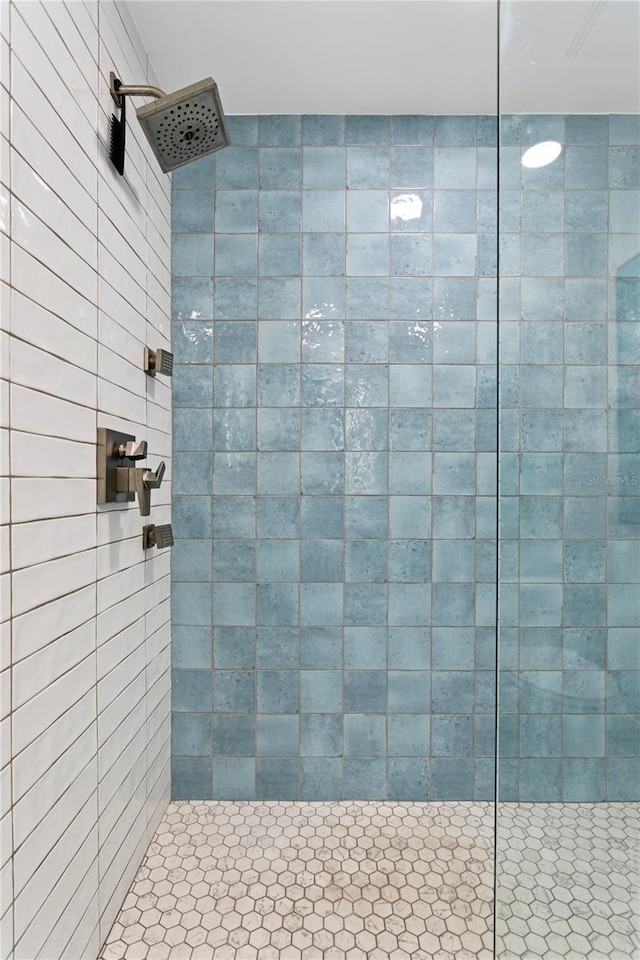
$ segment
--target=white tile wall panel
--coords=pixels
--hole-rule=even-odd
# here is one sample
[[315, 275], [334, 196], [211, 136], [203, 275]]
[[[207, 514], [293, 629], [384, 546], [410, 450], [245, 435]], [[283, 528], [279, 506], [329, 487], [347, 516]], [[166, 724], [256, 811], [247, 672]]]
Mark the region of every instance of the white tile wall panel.
[[[4, 132], [0, 132], [0, 181], [6, 186], [10, 186], [10, 156], [11, 150], [9, 140], [4, 136]], [[9, 102], [9, 98], [4, 89], [0, 87], [0, 111], [8, 110]], [[0, 131], [5, 127], [4, 116], [0, 122]]]
[[120, 242], [132, 247], [141, 256], [147, 257], [149, 253], [146, 249], [145, 236], [148, 214], [146, 206], [142, 204], [127, 202], [127, 195], [122, 189], [122, 180], [118, 175], [112, 176], [109, 170], [100, 171], [98, 182], [98, 202], [102, 219], [110, 222], [120, 235]]
[[136, 702], [131, 710], [108, 738], [102, 741], [100, 751], [98, 755], [98, 771], [99, 777], [104, 777], [146, 722], [146, 705], [144, 699]]
[[13, 706], [14, 710], [44, 690], [70, 668], [75, 666], [93, 654], [95, 645], [95, 627], [93, 621], [89, 621], [16, 664], [13, 673]]
[[144, 394], [146, 375], [142, 369], [142, 347], [138, 349], [135, 364], [115, 353], [103, 345], [99, 345], [98, 360], [98, 370], [100, 378], [120, 387], [139, 397]]
[[[97, 20], [93, 20], [88, 10], [86, 5], [78, 0], [65, 0], [64, 6], [68, 14], [72, 19], [81, 38], [96, 63], [98, 58], [98, 52], [99, 36]], [[62, 34], [65, 38], [66, 43], [66, 29]]]
[[44, 265], [20, 247], [12, 245], [12, 287], [46, 308], [48, 312], [55, 315], [95, 340], [97, 335], [97, 310], [95, 304], [85, 298]]
[[95, 338], [86, 335], [56, 315], [45, 309], [31, 299], [14, 288], [11, 292], [11, 310], [14, 317], [14, 336], [54, 355], [63, 354], [63, 359], [88, 372], [97, 372], [96, 345]]
[[137, 675], [127, 677], [127, 683], [119, 691], [116, 697], [110, 701], [98, 715], [98, 736], [100, 744], [104, 743], [114, 732], [129, 714], [133, 704], [140, 700], [144, 700], [146, 693], [145, 676], [142, 670]]
[[[17, 39], [12, 43], [11, 90], [12, 102], [16, 103], [30, 116], [37, 118], [37, 125], [45, 138], [63, 161], [68, 157], [70, 166], [76, 176], [86, 187], [95, 181], [95, 165], [97, 161], [98, 149], [95, 134], [95, 123], [88, 118], [66, 87], [61, 85], [59, 76], [44, 53], [20, 18], [16, 16], [14, 31]], [[40, 5], [36, 3], [26, 3], [25, 8], [37, 9]], [[90, 113], [97, 116], [95, 101]], [[53, 91], [57, 91], [54, 104], [48, 97], [54, 95]]]
[[106, 510], [98, 515], [97, 534], [99, 546], [115, 543], [120, 540], [141, 536], [140, 520], [138, 511], [117, 509]]
[[101, 411], [109, 415], [110, 420], [119, 417], [124, 419], [128, 417], [139, 422], [144, 422], [146, 415], [146, 403], [144, 397], [127, 390], [106, 380], [100, 379], [98, 383], [98, 406]]
[[[141, 784], [140, 797], [135, 797], [101, 849], [99, 855], [100, 889], [101, 894], [100, 941], [104, 942], [129, 887], [124, 883], [124, 877], [135, 875], [146, 850], [147, 841], [142, 839], [141, 834], [147, 828], [146, 787]], [[132, 815], [137, 811], [137, 817]]]
[[0, 333], [2, 337], [2, 344], [3, 350], [0, 356], [0, 376], [8, 379], [9, 373], [7, 343], [6, 342], [6, 333], [10, 331], [10, 325], [11, 313], [10, 308], [11, 288], [8, 282], [0, 281]]
[[145, 627], [144, 620], [140, 619], [122, 631], [100, 646], [97, 651], [99, 676], [104, 677], [127, 657], [132, 651], [136, 650], [144, 643], [145, 635]]
[[95, 618], [96, 610], [96, 594], [95, 583], [90, 586], [71, 592], [45, 605], [36, 608], [21, 616], [14, 618], [12, 623], [13, 635], [13, 660], [17, 662], [52, 641], [66, 634], [88, 620]]
[[0, 573], [5, 573], [9, 571], [11, 567], [10, 544], [11, 541], [9, 525], [0, 526]]
[[[119, 229], [104, 212], [100, 211], [99, 216], [99, 228], [101, 245], [115, 258], [119, 266], [125, 269], [132, 279], [143, 289], [145, 285], [146, 269], [146, 253], [143, 240], [139, 238], [139, 232], [135, 231], [135, 226], [132, 222], [128, 231], [131, 235], [131, 242], [126, 241]], [[142, 246], [144, 260], [138, 252]]]
[[14, 384], [11, 388], [11, 424], [14, 429], [42, 435], [60, 437], [71, 441], [94, 442], [95, 432], [95, 412], [90, 409]]
[[97, 293], [96, 272], [84, 259], [65, 243], [61, 243], [60, 238], [31, 210], [14, 198], [12, 202], [12, 236], [14, 241], [38, 259], [80, 293], [92, 302], [96, 302]]
[[[95, 444], [76, 442], [71, 446], [66, 439], [12, 431], [11, 442], [11, 452], [14, 476], [66, 477], [95, 478]], [[92, 517], [95, 526], [95, 513]], [[40, 561], [34, 558], [33, 563]]]
[[170, 600], [167, 598], [151, 610], [146, 616], [147, 635], [149, 635], [156, 631], [165, 623], [169, 622], [170, 612]]
[[96, 679], [95, 657], [91, 656], [70, 670], [31, 700], [12, 712], [13, 749], [16, 755], [39, 736], [72, 705], [79, 700], [90, 688], [95, 687]]
[[98, 579], [109, 578], [125, 571], [129, 568], [136, 566], [145, 567], [144, 559], [141, 547], [141, 541], [139, 532], [136, 528], [135, 536], [103, 546], [98, 549]]
[[14, 570], [34, 564], [38, 564], [63, 556], [94, 548], [96, 543], [95, 515], [89, 514], [80, 516], [13, 525], [11, 539]]
[[39, 956], [43, 958], [48, 957], [85, 957], [89, 948], [99, 947], [98, 939], [99, 933], [98, 921], [99, 913], [98, 897], [96, 889], [97, 863], [93, 868], [94, 878], [94, 883], [86, 882], [81, 884], [69, 902], [68, 911], [72, 916], [80, 916], [80, 919], [70, 939], [68, 939], [69, 930], [66, 916], [62, 916], [43, 945]]
[[141, 370], [143, 345], [170, 348], [170, 180], [161, 173], [135, 117], [128, 130], [125, 177], [118, 176], [107, 159], [111, 103], [107, 77], [112, 68], [130, 83], [156, 83], [125, 5], [94, 0], [0, 3], [11, 10], [3, 23], [14, 32], [9, 71], [0, 67], [2, 106], [0, 178], [11, 217], [11, 260], [3, 249], [3, 278], [11, 285], [0, 289], [0, 328], [8, 331], [11, 371], [0, 365], [2, 463], [11, 479], [0, 492], [0, 523], [12, 521], [12, 535], [0, 528], [0, 571], [5, 571], [3, 613], [13, 604], [13, 621], [3, 624], [2, 651], [8, 720], [0, 728], [0, 744], [11, 747], [10, 761], [2, 771], [5, 811], [15, 852], [17, 887], [4, 885], [11, 904], [4, 916], [1, 959], [14, 958], [95, 957], [169, 798], [170, 676], [169, 554], [141, 550], [142, 518], [135, 503], [96, 506], [95, 427], [108, 426], [148, 439], [151, 467], [164, 458], [168, 465], [167, 481], [153, 497], [151, 523], [170, 520], [171, 383], [147, 378]]
[[[20, 55], [23, 51], [20, 32], [21, 20], [27, 25], [42, 51], [42, 57], [37, 60], [26, 59], [22, 62], [27, 66], [35, 81], [47, 95], [57, 109], [66, 108], [64, 118], [67, 123], [67, 117], [81, 110], [90, 126], [95, 124], [96, 97], [98, 77], [96, 64], [83, 57], [83, 64], [77, 63], [66, 43], [72, 42], [73, 29], [66, 29], [64, 39], [56, 29], [47, 11], [49, 5], [62, 6], [62, 4], [39, 3], [32, 0], [16, 0], [15, 5], [16, 14], [12, 19], [12, 45]], [[71, 124], [67, 124], [75, 135], [76, 130]], [[57, 76], [54, 80], [51, 74], [52, 69]]]
[[[70, 13], [70, 5], [66, 3], [45, 3], [44, 8], [60, 36], [61, 41], [71, 57], [72, 61], [81, 72], [89, 89], [96, 81], [98, 32], [94, 27], [90, 29], [90, 41], [95, 49], [94, 55]], [[86, 87], [84, 82], [81, 87]]]
[[[113, 286], [141, 316], [144, 316], [146, 307], [146, 295], [144, 282], [137, 282], [121, 261], [105, 246], [101, 244], [99, 250], [100, 275], [105, 281]], [[122, 251], [117, 251], [118, 255], [122, 257]]]
[[126, 814], [127, 807], [134, 796], [140, 796], [142, 782], [146, 775], [145, 755], [146, 747], [146, 730], [143, 724], [137, 733], [105, 773], [99, 783], [98, 792], [99, 814], [106, 814], [101, 823], [101, 837], [107, 838], [121, 817]]
[[70, 207], [15, 150], [11, 152], [11, 177], [12, 191], [29, 209], [38, 211], [42, 220], [73, 249], [81, 252], [82, 257], [93, 269], [97, 269], [97, 240], [95, 234]]
[[[89, 844], [88, 838], [93, 836], [93, 828], [97, 821], [97, 791], [94, 791], [79, 809], [74, 819], [61, 836], [55, 847], [34, 871], [21, 892], [15, 892], [14, 911], [15, 934], [17, 943], [16, 955], [24, 960], [38, 953], [28, 953], [25, 945], [20, 944], [20, 938], [35, 917], [38, 922], [39, 939], [44, 942], [49, 931], [58, 920], [60, 916], [49, 895], [60, 878], [60, 884], [65, 877], [60, 875], [62, 866], [71, 862], [82, 847]], [[63, 906], [71, 929], [73, 920], [68, 911], [68, 899], [76, 890], [67, 879], [61, 893], [66, 893], [67, 901]], [[40, 913], [36, 915], [37, 905], [43, 903]], [[95, 859], [95, 851], [91, 850], [91, 860]]]
[[[0, 754], [3, 763], [10, 758], [11, 744], [11, 719], [10, 715], [8, 715], [0, 721]], [[3, 850], [0, 844], [0, 857], [6, 853], [6, 848]]]
[[112, 703], [132, 680], [139, 676], [144, 676], [145, 660], [144, 647], [138, 647], [98, 682], [98, 711], [100, 715]]
[[135, 552], [140, 554], [140, 561], [135, 565], [98, 581], [98, 613], [101, 613], [130, 596], [144, 590], [145, 585], [144, 576], [144, 561], [138, 540], [138, 548]]
[[90, 510], [96, 496], [96, 486], [94, 481], [86, 479], [34, 478], [15, 478], [12, 482], [12, 519], [14, 523], [72, 515], [83, 514]]
[[99, 302], [101, 312], [119, 323], [134, 337], [143, 342], [146, 335], [146, 325], [145, 318], [129, 303], [124, 298], [120, 293], [100, 276], [99, 281]]
[[10, 195], [9, 188], [3, 184], [0, 184], [0, 230], [8, 236], [10, 227], [9, 217], [10, 219]]
[[16, 154], [24, 159], [39, 177], [46, 178], [46, 182], [95, 236], [97, 229], [96, 186], [95, 176], [85, 181], [80, 179], [78, 173], [67, 165], [50, 145], [41, 131], [37, 129], [29, 117], [15, 102], [12, 109], [12, 145]]
[[10, 85], [10, 49], [8, 40], [3, 35], [0, 39], [0, 83], [8, 92]]
[[10, 262], [10, 250], [11, 246], [9, 238], [7, 234], [0, 232], [0, 280], [4, 283], [8, 283], [10, 276], [9, 272]]
[[8, 619], [10, 615], [11, 605], [11, 575], [7, 573], [0, 576], [0, 617], [4, 620]]
[[95, 374], [27, 343], [13, 336], [10, 354], [12, 381], [43, 392], [93, 409], [96, 404], [96, 381]]
[[91, 724], [76, 740], [52, 765], [25, 795], [13, 807], [13, 830], [16, 847], [22, 844], [40, 822], [43, 813], [52, 807], [56, 799], [62, 796], [68, 785], [74, 781], [92, 760], [96, 751], [96, 731], [95, 724]]
[[16, 894], [25, 887], [38, 871], [44, 867], [55, 874], [55, 864], [46, 866], [46, 859], [51, 855], [56, 844], [67, 832], [77, 813], [90, 799], [95, 798], [95, 781], [97, 765], [94, 757], [70, 784], [66, 785], [64, 793], [57, 797], [53, 805], [48, 812], [44, 811], [36, 827], [16, 849], [14, 856], [14, 881]]
[[85, 730], [95, 725], [95, 689], [90, 689], [39, 737], [20, 753], [16, 754], [13, 761], [13, 794], [16, 803], [49, 768], [57, 756], [63, 754]]
[[[97, 883], [97, 826], [85, 837], [84, 842], [65, 867], [57, 883], [39, 908], [32, 912], [32, 917], [19, 943], [16, 956], [24, 958], [37, 956], [43, 944], [57, 924], [66, 919], [68, 902], [79, 887], [84, 885], [95, 891]], [[84, 956], [78, 952], [77, 957]]]
[[139, 370], [142, 360], [142, 353], [145, 345], [143, 340], [136, 338], [127, 328], [107, 314], [100, 310], [98, 321], [100, 342], [101, 346], [127, 361]]

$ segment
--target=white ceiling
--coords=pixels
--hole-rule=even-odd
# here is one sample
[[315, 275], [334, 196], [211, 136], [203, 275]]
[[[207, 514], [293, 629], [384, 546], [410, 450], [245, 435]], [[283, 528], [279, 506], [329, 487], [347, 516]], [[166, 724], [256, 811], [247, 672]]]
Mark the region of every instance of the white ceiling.
[[[446, 114], [496, 113], [498, 107], [497, 0], [129, 0], [129, 7], [162, 87], [169, 92], [211, 75], [218, 84], [226, 114], [261, 113]], [[640, 0], [504, 0], [500, 5], [500, 112], [584, 113], [640, 111]]]

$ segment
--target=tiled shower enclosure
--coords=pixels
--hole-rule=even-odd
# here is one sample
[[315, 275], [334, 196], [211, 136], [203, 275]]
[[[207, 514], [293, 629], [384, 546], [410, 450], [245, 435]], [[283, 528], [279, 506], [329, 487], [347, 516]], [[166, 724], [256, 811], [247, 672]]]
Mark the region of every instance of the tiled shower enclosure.
[[178, 171], [173, 182], [175, 405], [174, 589], [174, 796], [243, 799], [491, 799], [494, 767], [496, 512], [496, 120], [490, 117], [265, 117], [231, 118], [233, 146], [216, 157]]

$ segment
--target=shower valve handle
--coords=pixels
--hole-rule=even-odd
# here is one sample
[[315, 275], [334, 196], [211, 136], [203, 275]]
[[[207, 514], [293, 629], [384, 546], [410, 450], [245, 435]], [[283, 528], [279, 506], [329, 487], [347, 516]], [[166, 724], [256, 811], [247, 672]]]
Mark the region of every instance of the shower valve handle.
[[162, 461], [155, 472], [143, 467], [121, 467], [116, 470], [116, 476], [117, 492], [132, 493], [137, 494], [139, 510], [142, 517], [150, 514], [151, 503], [150, 490], [160, 488], [166, 467]]
[[147, 441], [143, 440], [139, 441], [134, 440], [119, 444], [118, 455], [120, 458], [124, 458], [132, 460], [137, 460], [146, 458], [147, 454]]
[[166, 470], [166, 466], [164, 462], [161, 462], [155, 472], [155, 473], [149, 470], [145, 471], [144, 484], [149, 489], [156, 489], [160, 487]]

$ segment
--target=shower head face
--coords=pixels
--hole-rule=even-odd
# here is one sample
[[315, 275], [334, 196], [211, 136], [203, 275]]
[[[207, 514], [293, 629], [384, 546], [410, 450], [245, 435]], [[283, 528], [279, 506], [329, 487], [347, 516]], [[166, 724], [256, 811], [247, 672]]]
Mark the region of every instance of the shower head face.
[[210, 78], [201, 81], [158, 99], [137, 109], [137, 116], [163, 172], [167, 173], [194, 160], [225, 147], [230, 143], [216, 83]]

